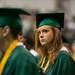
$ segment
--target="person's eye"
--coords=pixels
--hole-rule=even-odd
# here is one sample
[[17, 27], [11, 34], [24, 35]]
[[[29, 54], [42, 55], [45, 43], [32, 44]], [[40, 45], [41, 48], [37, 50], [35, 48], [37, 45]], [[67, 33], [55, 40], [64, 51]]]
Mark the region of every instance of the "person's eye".
[[38, 31], [38, 35], [39, 34], [42, 32]]
[[43, 30], [43, 32], [47, 33], [49, 30]]

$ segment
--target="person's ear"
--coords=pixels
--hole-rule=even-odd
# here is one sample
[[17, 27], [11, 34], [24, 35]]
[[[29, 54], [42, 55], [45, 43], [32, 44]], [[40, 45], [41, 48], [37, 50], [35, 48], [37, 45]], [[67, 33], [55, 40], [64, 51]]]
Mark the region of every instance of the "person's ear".
[[4, 38], [5, 37], [10, 33], [10, 29], [9, 26], [5, 26], [2, 31], [3, 33]]

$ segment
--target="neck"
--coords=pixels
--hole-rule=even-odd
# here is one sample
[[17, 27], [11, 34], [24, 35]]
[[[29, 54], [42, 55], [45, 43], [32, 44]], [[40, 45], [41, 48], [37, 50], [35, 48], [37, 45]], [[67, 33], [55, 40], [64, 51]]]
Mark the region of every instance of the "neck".
[[51, 47], [50, 44], [48, 44], [44, 46], [47, 51], [49, 51]]
[[45, 52], [47, 54], [48, 54], [54, 50], [52, 49], [56, 46], [53, 44], [48, 44], [44, 46]]
[[11, 43], [14, 39], [12, 38], [10, 39], [5, 39], [2, 45], [1, 49], [5, 54], [6, 51], [9, 47]]

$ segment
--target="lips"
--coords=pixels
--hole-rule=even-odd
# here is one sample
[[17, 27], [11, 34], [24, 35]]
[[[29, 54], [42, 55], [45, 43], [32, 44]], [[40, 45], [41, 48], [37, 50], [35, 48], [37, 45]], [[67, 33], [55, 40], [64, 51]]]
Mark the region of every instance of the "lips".
[[45, 42], [45, 39], [40, 39], [40, 42]]
[[40, 41], [41, 45], [45, 45], [46, 43], [47, 42], [43, 39], [41, 40]]

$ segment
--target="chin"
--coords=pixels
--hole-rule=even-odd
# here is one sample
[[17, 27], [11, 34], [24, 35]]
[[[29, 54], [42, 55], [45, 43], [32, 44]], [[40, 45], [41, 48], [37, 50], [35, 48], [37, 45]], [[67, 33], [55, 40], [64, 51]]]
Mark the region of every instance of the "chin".
[[40, 44], [43, 46], [47, 44], [44, 42]]

